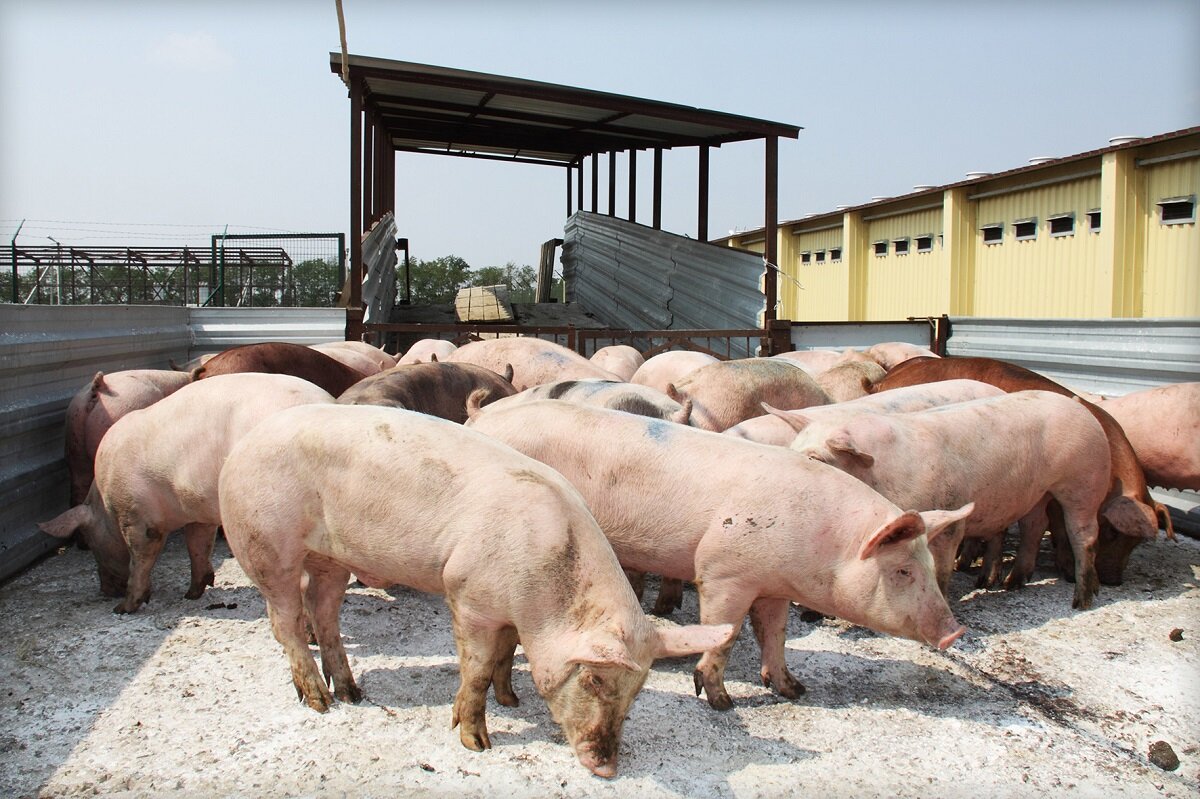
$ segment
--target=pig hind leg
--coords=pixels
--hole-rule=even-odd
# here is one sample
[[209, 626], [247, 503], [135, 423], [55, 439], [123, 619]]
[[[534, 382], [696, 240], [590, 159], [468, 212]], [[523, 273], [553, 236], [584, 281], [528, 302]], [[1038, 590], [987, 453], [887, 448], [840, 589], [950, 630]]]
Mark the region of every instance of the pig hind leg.
[[335, 697], [346, 702], [358, 702], [363, 695], [354, 681], [340, 633], [339, 617], [350, 572], [328, 560], [316, 560], [309, 558], [305, 564], [309, 579], [304, 595], [304, 605], [311, 623], [320, 651], [322, 666], [327, 685], [332, 683]]
[[795, 699], [805, 693], [805, 687], [791, 674], [786, 665], [784, 644], [790, 603], [789, 599], [761, 598], [754, 601], [749, 610], [751, 624], [762, 653], [761, 677], [764, 686], [773, 687], [786, 698]]
[[1050, 496], [1044, 497], [1018, 521], [1019, 534], [1019, 543], [1016, 557], [1005, 583], [1005, 589], [1012, 590], [1022, 588], [1033, 573], [1040, 544], [1049, 523], [1047, 508]]
[[127, 543], [130, 553], [130, 573], [125, 596], [122, 602], [114, 607], [114, 612], [119, 614], [132, 613], [150, 599], [151, 571], [161, 552], [165, 542], [165, 535], [158, 530], [136, 522], [122, 519], [119, 522], [122, 535]]
[[193, 523], [184, 526], [184, 535], [191, 565], [191, 581], [185, 599], [199, 599], [203, 594], [206, 587], [214, 585], [215, 577], [211, 561], [216, 534], [216, 525]]
[[659, 616], [670, 616], [674, 610], [682, 607], [683, 580], [665, 577], [661, 579], [657, 600], [652, 612]]

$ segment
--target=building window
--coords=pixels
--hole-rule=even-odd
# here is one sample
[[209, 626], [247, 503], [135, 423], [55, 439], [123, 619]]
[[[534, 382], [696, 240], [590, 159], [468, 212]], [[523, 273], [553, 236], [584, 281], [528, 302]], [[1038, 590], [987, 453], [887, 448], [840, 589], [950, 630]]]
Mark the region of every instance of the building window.
[[1049, 232], [1052, 237], [1065, 236], [1074, 235], [1075, 217], [1074, 213], [1051, 216], [1048, 220]]
[[896, 255], [907, 255], [909, 252], [909, 248], [910, 240], [907, 238], [901, 238], [893, 241], [894, 247], [894, 251]]
[[826, 251], [821, 250], [816, 252], [816, 256], [815, 259], [817, 263], [823, 263], [826, 258]]
[[877, 241], [873, 244], [875, 256], [886, 256], [888, 253], [888, 247], [889, 243], [886, 241]]
[[981, 227], [982, 239], [985, 244], [998, 244], [1002, 243], [1003, 237], [1003, 223], [987, 224]]
[[836, 262], [841, 260], [842, 254], [841, 248], [833, 248], [829, 251], [830, 253], [830, 260]]
[[1037, 231], [1037, 219], [1035, 218], [1014, 221], [1014, 239], [1019, 241], [1036, 239]]
[[933, 234], [925, 234], [916, 238], [916, 252], [921, 253], [931, 252], [933, 248]]
[[1098, 233], [1101, 228], [1101, 212], [1098, 208], [1087, 212], [1089, 231], [1093, 233]]
[[1162, 200], [1157, 203], [1160, 209], [1160, 221], [1162, 225], [1195, 223], [1196, 219], [1195, 196], [1186, 197], [1179, 197]]
[[807, 264], [811, 262], [811, 252], [807, 251], [803, 251], [800, 255], [800, 260], [801, 264]]

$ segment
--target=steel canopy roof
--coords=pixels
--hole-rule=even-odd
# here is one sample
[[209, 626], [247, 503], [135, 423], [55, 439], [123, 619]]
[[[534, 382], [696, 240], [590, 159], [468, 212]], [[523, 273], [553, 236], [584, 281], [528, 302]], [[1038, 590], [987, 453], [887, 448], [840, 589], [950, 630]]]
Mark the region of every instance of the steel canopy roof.
[[[394, 150], [541, 163], [568, 167], [591, 154], [629, 150], [699, 146], [774, 137], [797, 138], [799, 126], [674, 104], [555, 84], [394, 60], [348, 55], [350, 77], [363, 83], [363, 108], [373, 115]], [[341, 74], [342, 54], [331, 52], [330, 71]]]

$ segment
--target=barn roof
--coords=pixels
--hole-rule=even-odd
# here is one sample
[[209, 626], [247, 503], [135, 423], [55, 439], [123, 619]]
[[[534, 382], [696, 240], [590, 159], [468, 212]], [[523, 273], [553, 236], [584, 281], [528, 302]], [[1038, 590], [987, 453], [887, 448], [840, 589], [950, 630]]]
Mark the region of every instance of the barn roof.
[[[681, 105], [568, 86], [457, 69], [348, 54], [350, 73], [363, 82], [363, 105], [378, 114], [377, 121], [396, 151], [501, 159], [566, 166], [592, 154], [628, 150], [698, 146], [775, 137], [797, 138], [799, 126]], [[334, 73], [342, 73], [342, 54], [332, 51], [329, 65]]]

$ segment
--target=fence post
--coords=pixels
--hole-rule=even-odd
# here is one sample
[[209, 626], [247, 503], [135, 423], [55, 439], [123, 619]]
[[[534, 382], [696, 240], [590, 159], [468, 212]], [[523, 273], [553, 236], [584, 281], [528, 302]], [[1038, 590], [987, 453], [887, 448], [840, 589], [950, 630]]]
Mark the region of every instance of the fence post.
[[788, 320], [773, 319], [769, 321], [768, 334], [769, 339], [768, 344], [769, 349], [768, 356], [792, 351], [791, 332], [792, 322]]

